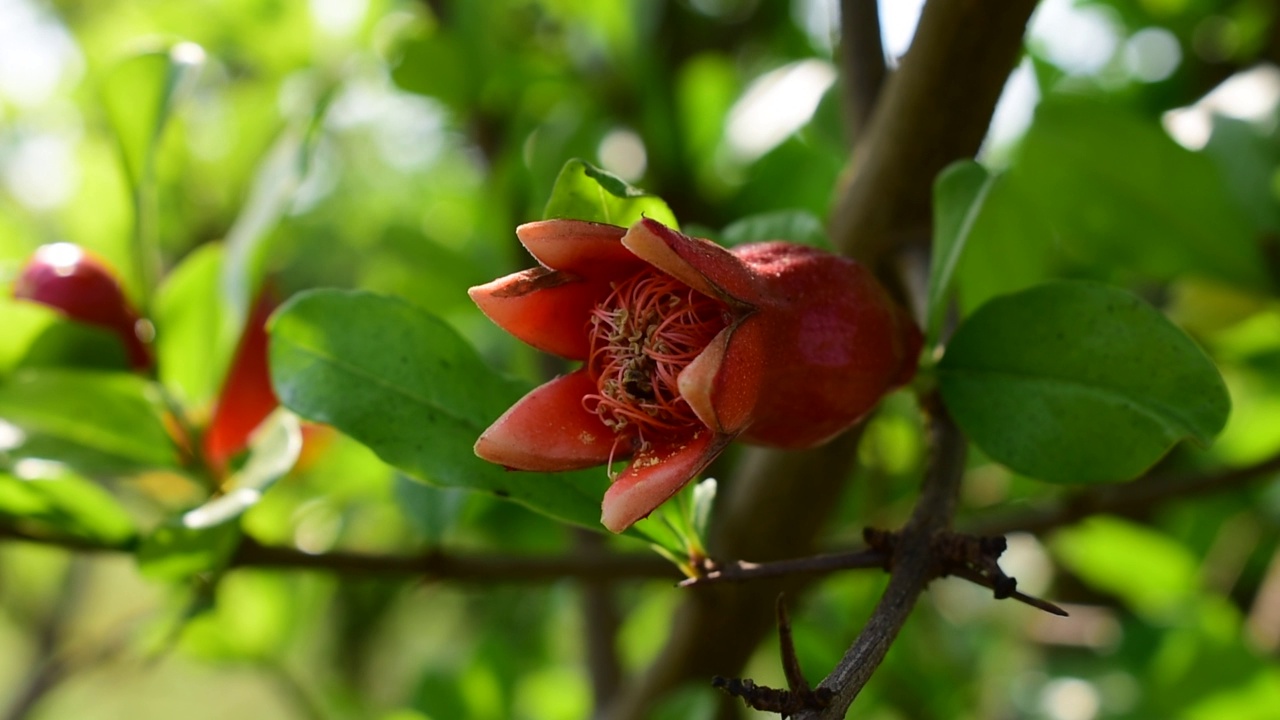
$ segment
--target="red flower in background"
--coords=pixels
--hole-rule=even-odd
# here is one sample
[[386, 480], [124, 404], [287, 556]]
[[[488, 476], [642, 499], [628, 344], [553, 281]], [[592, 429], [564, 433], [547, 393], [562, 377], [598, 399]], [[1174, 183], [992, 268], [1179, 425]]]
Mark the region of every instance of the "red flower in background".
[[203, 452], [208, 464], [222, 472], [231, 458], [247, 447], [251, 435], [257, 427], [279, 404], [271, 383], [268, 359], [268, 344], [267, 321], [278, 304], [272, 291], [264, 288], [254, 303], [220, 392], [209, 424], [203, 438]]
[[61, 242], [41, 246], [23, 268], [14, 286], [14, 297], [33, 301], [56, 309], [73, 320], [106, 329], [117, 335], [124, 345], [131, 368], [140, 371], [150, 370], [153, 360], [150, 348], [138, 334], [140, 316], [126, 297], [117, 277], [107, 265], [75, 244]]
[[912, 379], [921, 342], [920, 332], [865, 268], [849, 259], [785, 242], [758, 243], [727, 250], [706, 240], [689, 237], [647, 218], [628, 229], [583, 221], [555, 220], [520, 225], [516, 236], [542, 265], [471, 289], [470, 296], [494, 322], [529, 345], [585, 365], [532, 391], [482, 433], [474, 449], [480, 457], [513, 469], [548, 472], [578, 469], [633, 458], [604, 495], [602, 523], [617, 533], [646, 516], [708, 466], [734, 438], [790, 449], [819, 445], [859, 420], [889, 391]]

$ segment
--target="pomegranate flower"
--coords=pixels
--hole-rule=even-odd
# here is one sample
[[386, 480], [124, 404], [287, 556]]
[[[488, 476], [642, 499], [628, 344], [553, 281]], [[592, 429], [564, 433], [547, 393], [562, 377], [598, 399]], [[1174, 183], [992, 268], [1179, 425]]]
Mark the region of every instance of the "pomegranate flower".
[[758, 243], [727, 250], [707, 240], [689, 237], [648, 218], [628, 229], [585, 221], [553, 220], [520, 225], [516, 236], [542, 265], [470, 289], [470, 296], [492, 321], [531, 346], [584, 365], [533, 390], [490, 426], [474, 445], [477, 456], [512, 469], [547, 472], [579, 469], [632, 458], [604, 495], [602, 524], [618, 533], [650, 513], [706, 468], [734, 438], [784, 448], [806, 448], [825, 442], [860, 419], [889, 391], [912, 379], [921, 342], [920, 332], [863, 265], [810, 247], [781, 242]]

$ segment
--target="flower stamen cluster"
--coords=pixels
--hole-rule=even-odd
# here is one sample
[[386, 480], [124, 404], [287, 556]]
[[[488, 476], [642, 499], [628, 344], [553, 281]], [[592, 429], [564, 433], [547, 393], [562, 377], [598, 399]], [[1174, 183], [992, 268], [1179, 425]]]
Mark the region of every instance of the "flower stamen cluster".
[[677, 386], [679, 373], [700, 354], [727, 323], [722, 305], [666, 274], [647, 269], [619, 283], [612, 284], [612, 293], [592, 310], [588, 330], [591, 350], [587, 363], [588, 371], [596, 381], [599, 392], [583, 397], [583, 408], [598, 415], [603, 423], [616, 433], [633, 435], [643, 444], [645, 432], [668, 433], [701, 424]]

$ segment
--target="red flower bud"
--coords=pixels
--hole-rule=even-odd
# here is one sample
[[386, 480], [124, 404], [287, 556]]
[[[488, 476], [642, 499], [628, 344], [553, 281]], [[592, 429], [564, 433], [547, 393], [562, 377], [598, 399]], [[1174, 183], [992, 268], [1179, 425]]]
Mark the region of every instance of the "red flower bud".
[[135, 370], [145, 371], [152, 366], [152, 355], [148, 346], [138, 335], [140, 316], [127, 299], [115, 275], [104, 263], [75, 244], [62, 242], [41, 246], [20, 273], [14, 288], [14, 297], [34, 301], [56, 309], [74, 320], [106, 329], [119, 336], [127, 352], [130, 364]]
[[702, 239], [689, 237], [646, 218], [629, 228], [559, 219], [517, 227], [518, 238], [542, 265], [471, 289], [470, 296], [493, 321], [528, 344], [585, 365], [532, 391], [482, 433], [474, 448], [479, 457], [515, 469], [547, 472], [577, 469], [633, 458], [604, 496], [602, 523], [617, 533], [650, 513], [705, 468], [734, 438], [788, 449], [820, 445], [859, 420], [889, 391], [911, 380], [921, 344], [920, 331], [866, 269], [854, 261], [808, 247], [782, 242], [751, 244], [728, 250]]

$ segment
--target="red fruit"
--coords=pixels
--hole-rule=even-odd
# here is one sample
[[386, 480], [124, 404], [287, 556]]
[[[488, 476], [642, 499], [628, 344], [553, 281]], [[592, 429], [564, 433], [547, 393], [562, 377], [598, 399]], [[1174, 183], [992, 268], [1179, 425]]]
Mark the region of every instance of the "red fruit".
[[131, 365], [135, 370], [144, 371], [151, 367], [153, 360], [149, 347], [139, 336], [140, 316], [127, 299], [115, 275], [105, 264], [76, 245], [64, 242], [41, 246], [22, 270], [14, 287], [14, 297], [33, 301], [55, 308], [73, 320], [107, 329], [118, 335], [124, 344]]
[[204, 436], [204, 455], [210, 466], [222, 470], [232, 457], [246, 448], [251, 434], [257, 427], [279, 404], [271, 384], [268, 361], [268, 340], [266, 322], [277, 304], [270, 291], [264, 291], [254, 304], [217, 401], [212, 418]]
[[516, 470], [555, 471], [583, 468], [629, 457], [634, 459], [605, 494], [601, 522], [617, 533], [650, 513], [700, 472], [735, 438], [785, 448], [811, 447], [825, 442], [863, 417], [886, 393], [912, 379], [921, 343], [920, 331], [865, 268], [852, 260], [782, 241], [747, 245], [729, 251], [705, 240], [686, 236], [648, 218], [628, 228], [559, 219], [517, 227], [518, 238], [543, 265], [470, 289], [471, 297], [494, 322], [534, 347], [585, 363], [582, 368], [533, 390], [483, 433], [474, 447], [480, 457]]

